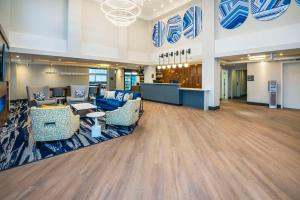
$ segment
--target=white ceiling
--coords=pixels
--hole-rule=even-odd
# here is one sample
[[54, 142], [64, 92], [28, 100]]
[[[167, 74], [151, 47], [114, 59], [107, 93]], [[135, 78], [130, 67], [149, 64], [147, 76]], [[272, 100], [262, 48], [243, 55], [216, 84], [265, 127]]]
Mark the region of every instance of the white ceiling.
[[193, 0], [144, 0], [142, 7], [142, 13], [140, 17], [141, 18], [147, 20], [152, 20], [166, 14], [171, 11], [180, 7], [192, 1]]

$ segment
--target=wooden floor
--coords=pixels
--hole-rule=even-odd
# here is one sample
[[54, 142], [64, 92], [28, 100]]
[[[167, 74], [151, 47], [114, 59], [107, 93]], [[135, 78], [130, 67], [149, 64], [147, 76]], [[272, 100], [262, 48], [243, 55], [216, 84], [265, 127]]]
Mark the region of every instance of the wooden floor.
[[145, 107], [145, 112], [137, 128], [132, 135], [116, 139], [87, 148], [6, 171], [0, 172], [0, 199], [101, 199], [107, 199], [118, 200], [122, 199], [137, 200], [147, 199], [152, 200], [161, 199], [165, 200], [222, 199], [230, 200], [239, 199], [245, 200], [250, 199], [268, 200], [283, 199], [300, 199], [300, 112], [291, 110], [271, 110], [261, 107], [223, 101], [221, 110], [205, 112], [189, 108], [146, 102]]

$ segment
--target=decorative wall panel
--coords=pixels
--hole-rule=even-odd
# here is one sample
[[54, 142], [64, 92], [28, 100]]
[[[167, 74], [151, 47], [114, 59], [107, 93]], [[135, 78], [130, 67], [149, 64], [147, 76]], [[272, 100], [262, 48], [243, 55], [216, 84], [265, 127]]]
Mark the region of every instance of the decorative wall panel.
[[182, 32], [182, 19], [180, 15], [176, 15], [168, 20], [167, 25], [167, 41], [170, 43], [175, 43], [180, 39]]
[[156, 47], [160, 47], [164, 44], [165, 40], [165, 37], [166, 33], [165, 35], [166, 30], [164, 29], [166, 29], [165, 25], [162, 21], [158, 21], [154, 26], [153, 28], [152, 37], [153, 45]]
[[192, 39], [196, 37], [200, 34], [202, 27], [202, 12], [201, 8], [197, 6], [192, 6], [194, 7], [189, 8], [184, 15], [183, 20], [183, 32], [185, 37], [189, 39]]
[[248, 16], [249, 10], [249, 6], [248, 8], [249, 3], [248, 0], [221, 0], [219, 6], [219, 15], [220, 25], [224, 28], [229, 29], [233, 29], [238, 27], [243, 24], [246, 20]]
[[272, 20], [279, 17], [280, 16], [287, 10], [291, 2], [291, 0], [251, 0], [251, 11], [255, 19], [262, 21], [267, 21]]

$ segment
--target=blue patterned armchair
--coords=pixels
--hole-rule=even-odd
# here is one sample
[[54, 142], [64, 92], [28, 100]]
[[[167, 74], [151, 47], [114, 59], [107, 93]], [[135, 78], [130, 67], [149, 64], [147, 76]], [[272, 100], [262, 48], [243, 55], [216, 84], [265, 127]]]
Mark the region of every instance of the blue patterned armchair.
[[129, 126], [135, 124], [139, 120], [140, 106], [141, 98], [137, 98], [136, 100], [128, 100], [123, 107], [119, 107], [119, 108], [113, 111], [107, 111], [106, 114], [106, 125], [112, 125]]
[[74, 115], [69, 105], [64, 107], [50, 108], [41, 108], [31, 107], [31, 113], [32, 133], [34, 141], [38, 142], [49, 141], [62, 140], [66, 139], [71, 138], [74, 134], [79, 128], [80, 124], [80, 119], [79, 115]]

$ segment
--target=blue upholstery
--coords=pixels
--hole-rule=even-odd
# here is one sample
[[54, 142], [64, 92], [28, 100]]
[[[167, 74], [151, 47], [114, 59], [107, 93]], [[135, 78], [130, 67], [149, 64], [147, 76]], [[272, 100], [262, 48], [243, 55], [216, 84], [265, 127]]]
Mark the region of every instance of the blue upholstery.
[[[125, 100], [121, 101], [114, 99], [105, 99], [103, 95], [101, 96], [97, 96], [96, 99], [96, 105], [101, 108], [105, 110], [110, 111], [118, 109], [120, 107], [125, 106], [123, 105], [127, 102]], [[123, 96], [123, 98], [126, 93], [133, 94], [133, 100], [138, 98], [141, 97], [141, 93], [137, 92], [133, 92], [126, 90], [125, 91], [121, 90], [115, 90], [115, 98], [120, 92], [125, 94]]]

